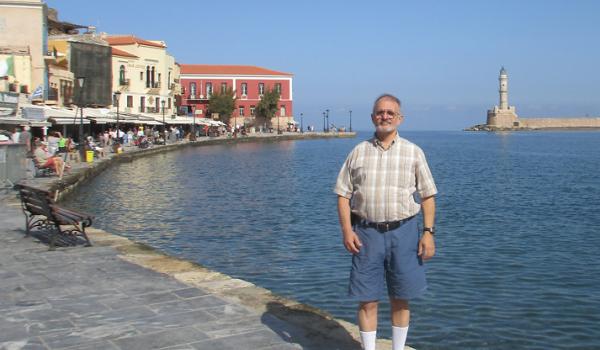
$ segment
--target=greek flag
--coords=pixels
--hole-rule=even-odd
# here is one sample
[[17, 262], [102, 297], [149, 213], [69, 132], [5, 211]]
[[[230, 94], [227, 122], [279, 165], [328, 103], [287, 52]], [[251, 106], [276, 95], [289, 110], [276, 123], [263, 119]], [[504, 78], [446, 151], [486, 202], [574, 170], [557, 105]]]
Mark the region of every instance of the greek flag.
[[29, 99], [30, 101], [36, 98], [43, 98], [43, 86], [41, 85], [39, 85], [31, 94]]

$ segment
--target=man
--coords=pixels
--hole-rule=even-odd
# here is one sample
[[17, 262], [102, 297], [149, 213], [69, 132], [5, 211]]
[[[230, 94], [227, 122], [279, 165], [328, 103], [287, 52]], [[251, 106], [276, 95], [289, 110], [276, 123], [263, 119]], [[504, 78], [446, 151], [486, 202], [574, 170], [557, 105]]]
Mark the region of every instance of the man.
[[58, 176], [62, 179], [64, 168], [64, 163], [61, 157], [53, 156], [48, 150], [46, 142], [36, 141], [36, 148], [34, 151], [34, 156], [39, 168], [53, 168]]
[[[409, 300], [421, 296], [427, 287], [423, 261], [432, 258], [435, 252], [434, 235], [435, 195], [437, 191], [423, 152], [418, 146], [398, 136], [397, 127], [404, 121], [399, 99], [388, 93], [377, 98], [373, 107], [371, 118], [375, 128], [374, 137], [357, 145], [349, 155], [340, 171], [334, 192], [338, 195], [338, 212], [345, 248], [353, 255], [349, 291], [350, 296], [359, 300], [358, 321], [364, 350], [375, 350], [376, 339], [378, 301], [384, 294], [384, 278], [387, 282], [387, 292], [391, 305], [393, 350], [404, 349], [410, 317]], [[416, 216], [421, 209], [423, 213], [423, 232], [419, 238]], [[416, 203], [414, 197], [415, 191], [421, 197], [421, 205]]]
[[25, 131], [21, 132], [20, 139], [19, 141], [24, 144], [26, 145], [27, 153], [31, 152], [31, 140], [32, 136], [30, 132], [30, 127], [28, 126], [24, 126], [24, 130]]

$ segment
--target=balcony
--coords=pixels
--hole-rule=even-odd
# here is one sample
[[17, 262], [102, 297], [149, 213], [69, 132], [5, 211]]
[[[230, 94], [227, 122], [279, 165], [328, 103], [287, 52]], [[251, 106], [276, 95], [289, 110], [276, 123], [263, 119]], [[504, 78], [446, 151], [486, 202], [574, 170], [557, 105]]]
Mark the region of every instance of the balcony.
[[157, 107], [146, 107], [146, 109], [145, 113], [159, 113], [159, 108]]
[[122, 79], [119, 81], [119, 85], [122, 86], [129, 86], [130, 84], [130, 79]]
[[190, 95], [186, 98], [189, 100], [193, 100], [206, 101], [210, 99], [210, 96], [198, 95]]
[[161, 85], [160, 82], [154, 82], [153, 84], [149, 84], [149, 85], [147, 93], [150, 94], [158, 94], [160, 93], [160, 89]]

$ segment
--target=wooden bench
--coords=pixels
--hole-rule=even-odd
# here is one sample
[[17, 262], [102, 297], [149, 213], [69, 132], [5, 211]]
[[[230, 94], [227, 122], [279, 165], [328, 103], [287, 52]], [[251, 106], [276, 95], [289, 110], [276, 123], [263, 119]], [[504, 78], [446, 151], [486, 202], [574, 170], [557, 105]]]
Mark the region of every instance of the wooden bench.
[[92, 225], [93, 216], [88, 214], [67, 209], [57, 205], [49, 192], [19, 183], [16, 187], [18, 188], [21, 201], [21, 205], [26, 218], [26, 235], [29, 235], [34, 228], [43, 230], [49, 235], [50, 249], [54, 249], [58, 238], [65, 236], [75, 237], [80, 236], [85, 240], [87, 247], [92, 245], [85, 231], [86, 228]]

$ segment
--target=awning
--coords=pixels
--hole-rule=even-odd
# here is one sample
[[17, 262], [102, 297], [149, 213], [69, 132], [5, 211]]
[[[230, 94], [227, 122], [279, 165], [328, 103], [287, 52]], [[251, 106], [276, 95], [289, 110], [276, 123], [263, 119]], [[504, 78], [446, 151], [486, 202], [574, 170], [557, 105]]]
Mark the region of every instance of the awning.
[[48, 119], [52, 124], [59, 125], [78, 125], [82, 122], [86, 125], [90, 124], [89, 120], [84, 118], [81, 122], [81, 120], [79, 116], [79, 118], [67, 117], [53, 116], [55, 117], [51, 117]]
[[[174, 125], [191, 125], [194, 123], [194, 119], [189, 117], [179, 117], [173, 118], [169, 117], [171, 118], [165, 119], [165, 124]], [[199, 124], [198, 122], [195, 124]]]

